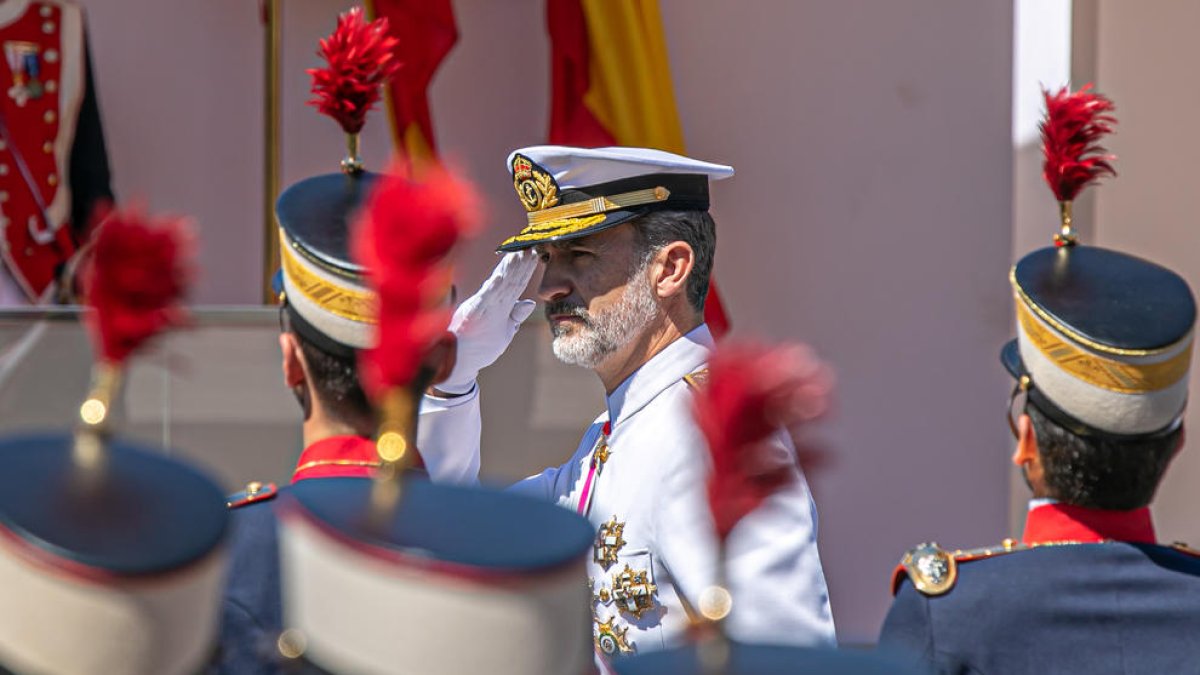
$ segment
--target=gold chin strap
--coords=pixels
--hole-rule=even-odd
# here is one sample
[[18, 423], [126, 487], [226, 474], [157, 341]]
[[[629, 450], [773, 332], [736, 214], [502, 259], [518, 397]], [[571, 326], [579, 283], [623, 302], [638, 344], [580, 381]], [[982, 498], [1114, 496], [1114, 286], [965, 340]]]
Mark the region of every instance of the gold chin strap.
[[665, 201], [670, 195], [670, 191], [663, 186], [613, 195], [598, 197], [585, 201], [533, 211], [527, 214], [528, 222], [530, 227], [546, 224], [555, 221], [585, 217], [636, 206]]

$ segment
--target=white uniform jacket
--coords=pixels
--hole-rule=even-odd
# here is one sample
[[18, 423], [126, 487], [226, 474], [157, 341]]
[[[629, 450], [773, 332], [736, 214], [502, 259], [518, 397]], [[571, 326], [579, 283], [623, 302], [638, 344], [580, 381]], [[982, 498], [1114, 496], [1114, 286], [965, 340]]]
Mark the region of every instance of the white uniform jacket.
[[448, 398], [425, 395], [420, 402], [417, 446], [431, 480], [435, 482], [465, 485], [477, 485], [480, 463], [481, 417], [479, 403], [479, 388], [477, 386], [463, 396]]
[[[692, 391], [684, 377], [704, 368], [713, 344], [708, 328], [702, 325], [662, 350], [607, 397], [607, 410], [588, 428], [571, 460], [560, 467], [550, 468], [517, 484], [514, 489], [583, 512], [599, 531], [589, 571], [597, 649], [606, 654], [656, 650], [681, 642], [701, 592], [717, 581], [718, 547], [706, 496], [706, 480], [710, 464], [704, 440], [692, 417]], [[817, 545], [817, 513], [806, 484], [798, 468], [796, 480], [740, 523], [727, 541], [727, 583], [735, 602], [727, 624], [732, 637], [747, 642], [829, 646], [835, 643], [834, 626]], [[605, 461], [592, 472], [593, 457], [606, 453], [598, 444], [607, 421], [612, 420]], [[781, 452], [796, 453], [787, 435], [780, 431], [776, 439]]]

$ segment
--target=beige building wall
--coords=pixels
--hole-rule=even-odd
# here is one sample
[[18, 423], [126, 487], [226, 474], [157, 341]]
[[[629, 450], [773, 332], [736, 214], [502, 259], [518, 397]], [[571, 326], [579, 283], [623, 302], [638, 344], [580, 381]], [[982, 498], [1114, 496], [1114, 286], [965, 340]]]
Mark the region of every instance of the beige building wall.
[[[817, 433], [818, 454], [808, 473], [821, 513], [821, 545], [841, 639], [848, 642], [873, 641], [889, 602], [888, 575], [904, 549], [926, 539], [964, 547], [992, 543], [1008, 533], [1007, 432], [1003, 416], [1008, 383], [995, 354], [1011, 333], [1006, 271], [1012, 256], [1012, 8], [1009, 2], [821, 0], [661, 0], [678, 97], [689, 149], [700, 158], [732, 163], [739, 175], [713, 190], [720, 235], [717, 275], [739, 334], [810, 341], [836, 365], [841, 380], [837, 415]], [[145, 198], [153, 207], [191, 213], [199, 220], [205, 278], [197, 299], [205, 304], [255, 301], [260, 271], [261, 32], [255, 0], [84, 0], [90, 15], [99, 90], [120, 196]], [[467, 252], [458, 271], [463, 288], [473, 288], [492, 265], [491, 246], [521, 220], [502, 161], [509, 148], [543, 141], [547, 122], [548, 55], [541, 0], [458, 0], [455, 4], [462, 37], [434, 84], [432, 98], [441, 148], [479, 183], [492, 208], [491, 226]], [[589, 375], [554, 364], [547, 354], [542, 325], [535, 321], [511, 356], [485, 377], [485, 471], [494, 477], [514, 476], [568, 456], [584, 423], [599, 411], [599, 391]], [[339, 133], [303, 106], [316, 37], [330, 29], [343, 1], [287, 0], [284, 111], [284, 182], [333, 169], [342, 149]], [[382, 116], [367, 125], [367, 162], [381, 167], [387, 135]]]

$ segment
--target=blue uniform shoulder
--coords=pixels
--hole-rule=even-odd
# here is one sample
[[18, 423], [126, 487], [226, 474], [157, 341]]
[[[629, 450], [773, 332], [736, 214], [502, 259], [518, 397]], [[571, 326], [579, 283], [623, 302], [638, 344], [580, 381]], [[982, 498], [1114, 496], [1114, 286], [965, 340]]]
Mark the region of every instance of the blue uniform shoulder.
[[952, 590], [958, 578], [958, 564], [990, 558], [1028, 549], [1029, 547], [1012, 539], [1005, 539], [998, 545], [965, 550], [961, 549], [949, 550], [941, 548], [936, 542], [923, 543], [907, 551], [892, 575], [891, 583], [892, 595], [896, 594], [905, 578], [909, 579], [915, 589], [927, 596], [935, 596], [942, 595]]
[[228, 496], [226, 502], [228, 508], [235, 509], [251, 504], [267, 501], [275, 498], [279, 492], [275, 483], [266, 483], [258, 481], [249, 482], [245, 489]]

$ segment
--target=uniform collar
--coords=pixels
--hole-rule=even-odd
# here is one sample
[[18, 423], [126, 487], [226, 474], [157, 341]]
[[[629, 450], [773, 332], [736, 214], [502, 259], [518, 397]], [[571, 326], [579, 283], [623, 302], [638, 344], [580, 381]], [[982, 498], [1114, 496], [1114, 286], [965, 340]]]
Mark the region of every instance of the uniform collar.
[[1117, 541], [1139, 543], [1156, 543], [1156, 538], [1149, 508], [1145, 507], [1133, 510], [1123, 511], [1093, 509], [1055, 502], [1036, 506], [1029, 511], [1022, 540], [1026, 544], [1069, 541], [1087, 543], [1096, 543], [1106, 541]]
[[292, 477], [292, 482], [312, 478], [345, 477], [369, 477], [380, 462], [374, 442], [366, 438], [349, 435], [341, 435], [320, 440], [310, 445], [301, 453]]
[[606, 399], [609, 417], [614, 427], [643, 408], [660, 393], [689, 374], [695, 371], [705, 364], [714, 345], [712, 336], [706, 324], [702, 324], [674, 341], [644, 364], [617, 387]]

